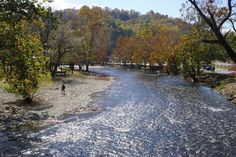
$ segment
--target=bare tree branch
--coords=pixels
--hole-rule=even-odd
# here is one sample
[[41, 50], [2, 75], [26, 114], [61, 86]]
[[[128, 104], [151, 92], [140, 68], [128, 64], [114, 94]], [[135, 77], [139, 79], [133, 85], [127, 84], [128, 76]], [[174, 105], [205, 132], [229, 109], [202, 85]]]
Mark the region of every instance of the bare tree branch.
[[224, 36], [225, 39], [227, 36], [231, 31], [231, 29], [228, 31], [227, 32]]
[[234, 31], [236, 32], [236, 29], [234, 23], [232, 19], [229, 19], [229, 20], [231, 23]]
[[200, 8], [200, 7], [197, 3], [197, 1], [193, 0], [188, 0], [194, 7], [197, 10], [199, 14], [208, 25], [211, 29], [215, 36], [218, 40], [209, 40], [211, 41], [205, 40], [205, 42], [210, 43], [217, 43], [221, 45], [224, 48], [228, 55], [230, 59], [232, 59], [236, 64], [236, 52], [228, 42], [225, 37], [227, 36], [229, 32], [224, 35], [221, 31], [223, 24], [228, 20], [230, 21], [234, 28], [234, 30], [235, 32], [236, 30], [234, 26], [234, 22], [229, 18], [232, 16], [232, 7], [235, 7], [231, 5], [233, 0], [228, 0], [228, 10], [229, 8], [227, 15], [220, 21], [218, 25], [215, 25], [214, 23], [215, 19], [213, 20], [211, 20], [215, 17], [212, 15], [211, 14], [210, 10], [207, 10], [211, 17], [207, 17], [207, 14], [204, 13], [204, 8]]
[[196, 2], [195, 0], [188, 0], [195, 8], [197, 10], [201, 17], [202, 17], [212, 30], [213, 32], [217, 32], [215, 25], [212, 23], [214, 22], [209, 19], [208, 18], [199, 7]]
[[210, 18], [214, 25], [217, 27], [217, 25], [215, 19], [215, 18], [209, 7], [208, 6], [207, 11], [210, 16]]

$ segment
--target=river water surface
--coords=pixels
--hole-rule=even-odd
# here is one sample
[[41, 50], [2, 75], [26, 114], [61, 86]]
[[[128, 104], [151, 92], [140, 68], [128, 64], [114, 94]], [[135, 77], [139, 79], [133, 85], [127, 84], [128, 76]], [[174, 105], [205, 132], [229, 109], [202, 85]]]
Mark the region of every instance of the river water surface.
[[236, 156], [236, 106], [232, 105], [223, 97], [213, 90], [203, 86], [195, 85], [177, 77], [169, 76], [158, 76], [141, 72], [124, 70], [112, 68], [96, 69], [94, 71], [101, 72], [116, 77], [112, 85], [105, 91], [96, 95], [91, 105], [98, 106], [102, 110], [96, 114], [75, 115], [64, 118], [65, 122], [44, 129], [39, 132], [28, 135], [29, 137], [40, 139], [31, 142], [32, 148], [20, 152], [25, 156], [56, 156], [60, 157], [89, 156], [93, 157], [100, 156], [105, 156], [118, 157], [122, 156], [133, 157], [158, 156], [163, 157], [188, 156], [211, 157]]

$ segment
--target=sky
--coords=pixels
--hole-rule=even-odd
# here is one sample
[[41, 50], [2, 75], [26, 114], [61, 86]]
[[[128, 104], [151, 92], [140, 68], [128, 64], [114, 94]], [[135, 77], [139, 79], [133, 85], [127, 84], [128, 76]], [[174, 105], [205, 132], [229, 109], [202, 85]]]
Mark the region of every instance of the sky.
[[129, 10], [133, 9], [143, 14], [147, 13], [148, 11], [152, 10], [159, 13], [173, 17], [180, 17], [180, 14], [179, 9], [181, 8], [181, 4], [186, 1], [184, 0], [54, 0], [54, 2], [50, 5], [53, 9], [58, 10], [69, 8], [74, 8], [78, 9], [82, 6], [85, 5], [89, 6], [93, 6], [108, 7], [113, 9], [116, 8], [120, 9]]

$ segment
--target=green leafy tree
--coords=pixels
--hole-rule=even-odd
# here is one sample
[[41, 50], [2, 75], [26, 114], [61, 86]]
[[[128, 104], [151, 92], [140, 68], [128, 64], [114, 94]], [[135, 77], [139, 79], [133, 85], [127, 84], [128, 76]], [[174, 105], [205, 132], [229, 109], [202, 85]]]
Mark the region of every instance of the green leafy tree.
[[71, 24], [67, 22], [67, 23], [62, 22], [58, 27], [58, 29], [53, 32], [52, 33], [50, 41], [50, 45], [52, 45], [52, 50], [53, 52], [51, 58], [52, 62], [51, 67], [51, 73], [53, 77], [54, 77], [58, 67], [60, 66], [61, 62], [63, 56], [71, 51], [74, 45], [73, 44], [73, 32], [74, 32], [71, 28]]
[[205, 64], [209, 64], [216, 59], [221, 59], [223, 58], [222, 51], [218, 47], [203, 43], [200, 37], [202, 35], [195, 26], [193, 29], [187, 34], [183, 36], [179, 42], [179, 44], [175, 46], [177, 53], [178, 51], [178, 59], [182, 66], [182, 70], [183, 74], [187, 77], [191, 77], [194, 82], [198, 82], [199, 80], [198, 78], [201, 74], [201, 69]]
[[32, 102], [33, 96], [38, 88], [40, 81], [44, 79], [48, 74], [46, 67], [45, 60], [42, 55], [43, 51], [40, 42], [40, 38], [37, 33], [30, 30], [31, 23], [35, 23], [38, 19], [34, 17], [40, 16], [43, 11], [43, 9], [35, 4], [31, 1], [4, 1], [0, 3], [0, 19], [2, 20], [0, 24], [0, 52], [1, 60], [0, 65], [3, 70], [3, 76], [5, 80], [4, 86], [7, 91], [17, 94], [22, 95], [25, 101], [29, 103]]
[[47, 56], [48, 54], [48, 49], [52, 46], [49, 43], [50, 36], [52, 31], [57, 29], [57, 27], [59, 23], [59, 19], [61, 18], [61, 14], [57, 12], [57, 13], [52, 12], [51, 8], [47, 8], [49, 9], [45, 10], [44, 16], [40, 16], [37, 25], [38, 23], [38, 29], [40, 36], [41, 43], [43, 47], [44, 51], [44, 56]]

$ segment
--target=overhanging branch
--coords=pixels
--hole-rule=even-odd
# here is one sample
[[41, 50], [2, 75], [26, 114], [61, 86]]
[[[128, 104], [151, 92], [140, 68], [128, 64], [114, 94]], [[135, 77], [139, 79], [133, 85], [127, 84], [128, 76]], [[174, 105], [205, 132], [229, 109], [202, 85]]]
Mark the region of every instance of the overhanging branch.
[[236, 29], [234, 23], [232, 19], [229, 19], [229, 20], [231, 23], [234, 31], [236, 32]]
[[206, 23], [207, 23], [214, 33], [217, 33], [218, 31], [217, 25], [215, 25], [213, 21], [208, 18], [203, 12], [197, 4], [195, 0], [188, 0], [195, 8], [203, 19], [204, 19]]
[[224, 36], [225, 39], [227, 36], [231, 31], [231, 29], [228, 31], [227, 32]]

